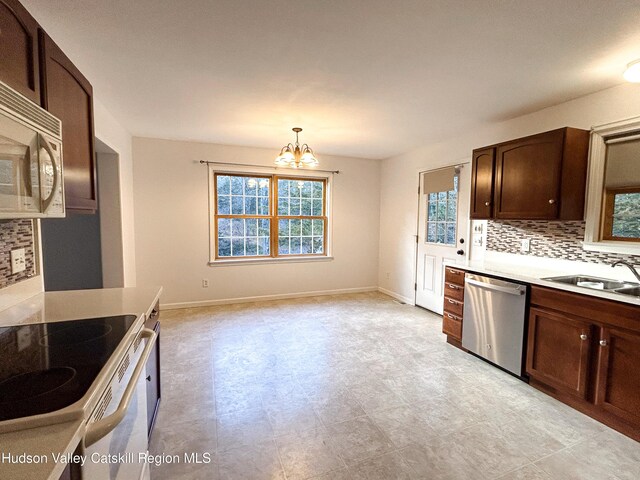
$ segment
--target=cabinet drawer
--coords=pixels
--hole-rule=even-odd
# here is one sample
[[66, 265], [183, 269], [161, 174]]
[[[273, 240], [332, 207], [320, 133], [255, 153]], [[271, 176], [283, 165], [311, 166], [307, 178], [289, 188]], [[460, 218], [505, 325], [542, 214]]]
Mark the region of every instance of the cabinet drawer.
[[444, 289], [444, 295], [447, 297], [458, 300], [463, 301], [464, 293], [464, 287], [450, 282], [445, 282]]
[[461, 340], [462, 328], [462, 319], [450, 313], [445, 312], [443, 316], [443, 324], [442, 331], [446, 334], [459, 340]]
[[444, 301], [444, 310], [445, 314], [450, 313], [461, 318], [463, 314], [463, 302], [449, 297], [445, 296]]
[[462, 286], [464, 285], [464, 281], [465, 273], [464, 271], [449, 267], [445, 267], [445, 283], [451, 283]]

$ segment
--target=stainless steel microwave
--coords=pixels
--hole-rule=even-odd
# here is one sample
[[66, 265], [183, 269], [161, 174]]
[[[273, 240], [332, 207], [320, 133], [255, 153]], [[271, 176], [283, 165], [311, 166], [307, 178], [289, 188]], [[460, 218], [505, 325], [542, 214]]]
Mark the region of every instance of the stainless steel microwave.
[[65, 217], [63, 175], [62, 132], [61, 121], [5, 84], [0, 81], [0, 219], [59, 217]]

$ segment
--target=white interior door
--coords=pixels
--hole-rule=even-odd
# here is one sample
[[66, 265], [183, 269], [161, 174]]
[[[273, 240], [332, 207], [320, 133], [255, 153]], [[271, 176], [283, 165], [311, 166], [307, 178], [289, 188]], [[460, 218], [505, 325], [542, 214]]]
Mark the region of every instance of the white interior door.
[[444, 272], [443, 261], [466, 258], [468, 249], [470, 172], [469, 163], [458, 167], [434, 170], [420, 173], [419, 213], [417, 243], [416, 288], [415, 304], [440, 314], [443, 312], [443, 294]]

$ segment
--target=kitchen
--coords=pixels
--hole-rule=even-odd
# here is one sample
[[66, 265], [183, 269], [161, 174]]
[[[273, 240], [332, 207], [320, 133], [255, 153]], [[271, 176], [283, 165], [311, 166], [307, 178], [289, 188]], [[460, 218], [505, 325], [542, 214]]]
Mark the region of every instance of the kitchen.
[[[0, 353], [2, 357], [0, 440], [1, 478], [636, 478], [640, 475], [638, 362], [640, 302], [633, 265], [639, 265], [637, 156], [640, 104], [633, 63], [640, 57], [636, 7], [621, 3], [604, 11], [601, 2], [559, 5], [547, 2], [559, 14], [550, 20], [541, 6], [461, 1], [463, 15], [450, 5], [409, 3], [396, 10], [384, 3], [336, 5], [324, 12], [315, 5], [208, 3], [118, 4], [0, 0], [1, 64], [3, 161], [0, 165]], [[47, 375], [73, 392], [67, 403], [47, 394]]]

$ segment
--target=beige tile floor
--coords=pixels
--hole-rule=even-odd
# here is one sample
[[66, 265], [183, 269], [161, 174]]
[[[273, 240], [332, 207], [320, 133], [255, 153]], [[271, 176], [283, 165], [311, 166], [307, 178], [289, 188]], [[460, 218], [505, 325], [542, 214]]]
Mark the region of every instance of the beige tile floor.
[[211, 453], [210, 464], [170, 464], [152, 468], [152, 479], [467, 479], [623, 480], [640, 478], [640, 444], [573, 410], [486, 363], [445, 343], [439, 317], [416, 307], [401, 305], [384, 295], [371, 293], [166, 311], [162, 313], [162, 364], [163, 400], [150, 451], [155, 454]]

